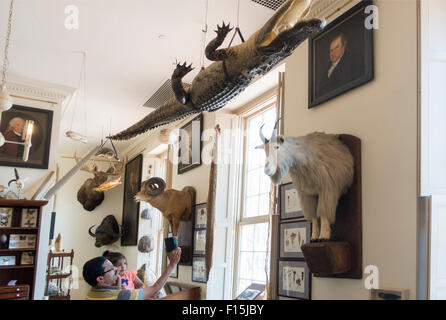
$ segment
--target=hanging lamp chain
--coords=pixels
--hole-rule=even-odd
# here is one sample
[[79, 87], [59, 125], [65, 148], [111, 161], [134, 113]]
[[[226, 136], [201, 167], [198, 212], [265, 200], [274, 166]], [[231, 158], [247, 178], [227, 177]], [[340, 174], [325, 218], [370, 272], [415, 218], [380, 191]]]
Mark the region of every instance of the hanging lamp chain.
[[11, 0], [10, 5], [9, 15], [8, 22], [6, 40], [4, 51], [4, 57], [2, 75], [2, 80], [1, 85], [2, 87], [6, 85], [6, 72], [9, 67], [8, 53], [11, 31], [12, 22], [13, 4], [14, 0]]

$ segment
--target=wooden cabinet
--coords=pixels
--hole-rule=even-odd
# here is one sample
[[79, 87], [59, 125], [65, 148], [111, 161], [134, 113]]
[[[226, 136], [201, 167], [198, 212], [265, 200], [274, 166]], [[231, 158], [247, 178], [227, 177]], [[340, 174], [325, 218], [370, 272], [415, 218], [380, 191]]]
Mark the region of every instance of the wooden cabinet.
[[[35, 284], [41, 221], [42, 211], [42, 207], [46, 205], [48, 201], [0, 199], [0, 299], [14, 299], [21, 298], [32, 299]], [[11, 296], [12, 292], [3, 295], [2, 290], [8, 290], [11, 288], [19, 288], [20, 297]], [[17, 280], [16, 286], [6, 286], [10, 280]], [[24, 288], [28, 288], [25, 295]]]
[[[53, 252], [50, 250], [48, 255], [47, 262], [47, 270], [46, 283], [45, 296], [49, 296], [49, 300], [70, 300], [71, 285], [72, 277], [72, 267], [74, 255], [74, 251], [72, 249], [70, 253], [62, 252]], [[68, 261], [67, 261], [66, 265], [64, 260], [66, 257]], [[53, 290], [49, 287], [53, 284]], [[54, 289], [57, 289], [57, 292], [54, 292]], [[65, 283], [66, 280], [69, 283]], [[67, 292], [65, 288], [68, 288]]]
[[10, 299], [17, 300], [28, 300], [29, 298], [30, 285], [23, 285], [21, 286], [12, 286], [0, 287], [0, 300]]

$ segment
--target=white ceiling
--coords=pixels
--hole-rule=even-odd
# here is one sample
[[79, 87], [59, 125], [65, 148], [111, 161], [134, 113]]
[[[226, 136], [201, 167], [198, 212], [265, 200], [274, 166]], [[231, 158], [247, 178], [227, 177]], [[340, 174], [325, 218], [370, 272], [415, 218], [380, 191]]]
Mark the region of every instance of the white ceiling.
[[[72, 131], [85, 133], [85, 112], [87, 112], [87, 135], [92, 143], [97, 143], [102, 134], [115, 133], [126, 128], [148, 114], [151, 110], [142, 106], [163, 82], [171, 76], [176, 59], [192, 63], [195, 68], [184, 80], [190, 82], [199, 71], [202, 52], [202, 31], [206, 17], [206, 0], [31, 0], [15, 0], [15, 5], [9, 54], [10, 67], [7, 73], [78, 88], [82, 61], [82, 51], [87, 53], [86, 82], [86, 107], [83, 102], [82, 93], [76, 109]], [[208, 0], [208, 4], [206, 44], [214, 38], [216, 25], [224, 21], [236, 25], [238, 0]], [[240, 0], [240, 12], [239, 25], [245, 40], [264, 24], [274, 11], [248, 0]], [[71, 152], [73, 147], [81, 149], [82, 145], [62, 136], [70, 127], [77, 100], [73, 100], [61, 122], [61, 152]], [[79, 7], [79, 30], [67, 30], [65, 26], [66, 14], [65, 9], [69, 4]], [[0, 31], [1, 49], [3, 49], [10, 0], [0, 0]], [[232, 31], [223, 46], [228, 46]], [[237, 36], [233, 44], [241, 43]], [[124, 143], [117, 143], [118, 147], [123, 147]], [[205, 65], [210, 65], [210, 61], [206, 60]], [[232, 109], [237, 104], [231, 103]]]

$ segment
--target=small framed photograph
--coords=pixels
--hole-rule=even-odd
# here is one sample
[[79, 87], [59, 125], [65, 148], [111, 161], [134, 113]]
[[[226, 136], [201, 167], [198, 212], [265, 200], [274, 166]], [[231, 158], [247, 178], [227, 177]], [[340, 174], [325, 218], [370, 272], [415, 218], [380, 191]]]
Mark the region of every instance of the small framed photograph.
[[408, 300], [409, 298], [409, 289], [387, 289], [381, 288], [379, 289], [370, 289], [370, 300]]
[[280, 226], [279, 242], [280, 248], [280, 258], [304, 258], [301, 248], [302, 245], [310, 242], [311, 232], [311, 223], [307, 221], [300, 221], [298, 222], [291, 222], [281, 223]]
[[21, 260], [20, 264], [23, 265], [33, 265], [34, 263], [34, 252], [23, 252], [21, 255]]
[[366, 8], [374, 3], [372, 0], [364, 0], [352, 8], [328, 25], [318, 34], [309, 39], [309, 109], [371, 81], [374, 77], [374, 62], [373, 27], [367, 27], [365, 22], [369, 15], [366, 12]]
[[194, 256], [192, 260], [192, 281], [197, 282], [205, 283], [207, 282], [206, 275], [206, 270], [205, 257], [203, 256]]
[[178, 161], [178, 175], [179, 175], [201, 165], [201, 157], [202, 143], [201, 138], [203, 127], [203, 115], [201, 114], [196, 117], [180, 128], [179, 140]]
[[15, 266], [16, 264], [16, 256], [0, 256], [0, 266]]
[[301, 206], [297, 191], [294, 187], [292, 183], [286, 183], [288, 184], [283, 184], [279, 186], [280, 215], [281, 220], [289, 219], [302, 218], [304, 217]]
[[12, 220], [13, 208], [0, 208], [0, 228], [11, 227], [12, 224]]
[[198, 255], [205, 254], [206, 238], [206, 229], [199, 229], [194, 231], [194, 242], [193, 253], [194, 255]]
[[311, 278], [311, 274], [306, 263], [303, 261], [297, 261], [279, 260], [278, 277], [278, 294], [279, 296], [311, 300], [311, 284], [310, 286]]
[[[179, 264], [177, 264], [173, 271], [170, 273], [169, 277], [174, 278], [178, 278], [179, 266]], [[170, 260], [168, 256], [167, 257], [167, 265], [171, 264], [170, 263]]]
[[24, 227], [33, 228], [37, 227], [37, 218], [39, 209], [37, 208], [23, 208], [22, 210], [22, 214], [21, 227]]
[[197, 204], [195, 208], [195, 228], [206, 228], [207, 218], [207, 210], [206, 203], [201, 203], [203, 204]]
[[36, 246], [36, 239], [37, 239], [36, 235], [35, 235], [30, 234], [26, 235], [26, 246], [25, 244], [24, 248], [35, 248]]
[[239, 296], [237, 296], [235, 300], [255, 300], [258, 296], [264, 292], [265, 288], [265, 284], [252, 283], [249, 287], [244, 290]]

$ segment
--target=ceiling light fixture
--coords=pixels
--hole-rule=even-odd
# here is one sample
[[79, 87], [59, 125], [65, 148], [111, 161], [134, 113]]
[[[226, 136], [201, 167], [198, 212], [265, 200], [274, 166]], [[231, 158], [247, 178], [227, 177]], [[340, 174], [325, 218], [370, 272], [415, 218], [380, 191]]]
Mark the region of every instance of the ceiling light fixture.
[[9, 17], [8, 22], [6, 39], [4, 51], [4, 57], [2, 73], [2, 78], [0, 86], [0, 112], [9, 110], [13, 104], [12, 98], [9, 94], [6, 88], [6, 72], [9, 66], [8, 53], [10, 38], [12, 21], [13, 5], [14, 0], [11, 0], [10, 4]]

